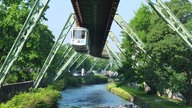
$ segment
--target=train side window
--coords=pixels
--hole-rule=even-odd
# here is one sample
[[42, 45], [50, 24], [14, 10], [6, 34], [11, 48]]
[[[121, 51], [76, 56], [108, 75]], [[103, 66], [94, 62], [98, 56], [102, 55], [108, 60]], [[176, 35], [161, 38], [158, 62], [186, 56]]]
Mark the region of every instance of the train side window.
[[84, 39], [85, 37], [85, 31], [82, 31], [81, 38]]

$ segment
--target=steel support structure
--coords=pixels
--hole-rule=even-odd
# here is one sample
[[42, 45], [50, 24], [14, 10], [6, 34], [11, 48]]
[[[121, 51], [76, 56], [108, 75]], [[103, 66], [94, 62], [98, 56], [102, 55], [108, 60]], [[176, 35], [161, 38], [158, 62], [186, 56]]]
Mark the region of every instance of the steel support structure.
[[[56, 80], [61, 78], [64, 74], [64, 73], [69, 72], [71, 71], [69, 70], [72, 65], [76, 62], [77, 62], [77, 61], [82, 55], [82, 54], [75, 52], [78, 54], [74, 55], [76, 56], [72, 58], [72, 60], [71, 60], [70, 59], [69, 57], [69, 59], [61, 68], [60, 67], [60, 71], [62, 67], [63, 68], [63, 72], [62, 70], [61, 74], [59, 74], [58, 78]], [[69, 60], [71, 61], [69, 62], [68, 64], [68, 62]], [[56, 81], [54, 80], [53, 80], [51, 81]], [[65, 68], [63, 67], [66, 66]]]
[[66, 70], [67, 66], [69, 66], [69, 65], [78, 54], [77, 52], [74, 52], [70, 58], [68, 60], [60, 69], [57, 73], [52, 79], [52, 81], [56, 81]]
[[100, 59], [101, 58], [96, 58], [95, 62], [92, 66], [88, 71], [89, 74], [93, 69]]
[[19, 56], [20, 53], [24, 45], [30, 34], [33, 30], [36, 25], [41, 17], [43, 12], [45, 8], [49, 2], [51, 0], [46, 0], [45, 3], [40, 3], [41, 0], [36, 0], [34, 3], [32, 8], [25, 22], [16, 39], [4, 62], [0, 70], [0, 88], [1, 88], [4, 82], [5, 78], [7, 75], [12, 66]]
[[106, 42], [106, 48], [109, 49], [109, 53], [110, 51], [112, 55], [115, 59], [120, 67], [122, 66], [120, 57], [117, 55], [117, 54], [108, 42], [107, 40]]
[[57, 40], [54, 44], [45, 62], [44, 63], [44, 64], [39, 73], [38, 76], [35, 81], [33, 87], [36, 88], [38, 87], [43, 77], [51, 63], [55, 55], [65, 39], [71, 28], [75, 21], [73, 12], [71, 15], [70, 13], [70, 15], [61, 32]]
[[70, 54], [73, 48], [74, 47], [69, 46], [71, 47], [68, 49], [66, 49], [66, 50], [62, 56], [62, 58], [61, 58], [57, 67], [58, 68], [60, 68], [62, 65], [67, 56]]
[[[107, 68], [110, 66], [110, 62], [109, 63], [104, 69], [103, 72], [106, 72]], [[110, 60], [109, 60], [110, 61]]]
[[[67, 46], [67, 48], [64, 52], [61, 59], [60, 60], [57, 67], [56, 71], [56, 73], [58, 69], [59, 70], [62, 66], [64, 61], [69, 54], [70, 52], [71, 54], [71, 52], [73, 48], [73, 46], [72, 48], [70, 44], [68, 48]], [[47, 85], [50, 81], [51, 83], [52, 78], [55, 74], [54, 72], [53, 74], [49, 75], [46, 81], [45, 82]]]
[[120, 15], [116, 13], [115, 17], [114, 18], [115, 22], [126, 32], [137, 45], [142, 51], [146, 53], [146, 51], [144, 49], [145, 45], [144, 44], [137, 35], [129, 26], [123, 19]]
[[156, 0], [157, 4], [154, 3], [150, 0], [146, 0], [147, 2], [155, 11], [163, 20], [168, 26], [179, 34], [179, 35], [185, 42], [189, 48], [191, 51], [192, 49], [192, 35], [180, 21], [164, 3], [160, 0]]
[[121, 52], [124, 56], [124, 52], [122, 48], [121, 50], [121, 44], [117, 37], [116, 36], [111, 30], [109, 33], [109, 35], [110, 39], [114, 42], [117, 47]]
[[82, 54], [81, 53], [77, 53], [79, 54], [75, 57], [77, 58], [73, 58], [75, 59], [69, 64], [69, 66], [67, 67], [69, 71], [71, 67], [75, 64], [78, 59], [82, 57]]
[[57, 61], [58, 66], [56, 67], [62, 66], [60, 65], [64, 62], [65, 56], [65, 54], [66, 56], [69, 51], [69, 49], [73, 50], [72, 49], [71, 45], [68, 44], [65, 46], [66, 48], [61, 57], [61, 59], [59, 59], [58, 63]]
[[[111, 68], [113, 63], [116, 67], [114, 68], [118, 69], [120, 67], [121, 63], [120, 61], [119, 61], [118, 60], [113, 54], [110, 48], [106, 45], [105, 44], [106, 48], [106, 49], [110, 59], [108, 60], [111, 61]], [[115, 62], [117, 61], [119, 62], [117, 63]], [[115, 59], [116, 59], [116, 60], [115, 61]]]
[[88, 54], [76, 65], [72, 71], [73, 73], [86, 59], [90, 56]]

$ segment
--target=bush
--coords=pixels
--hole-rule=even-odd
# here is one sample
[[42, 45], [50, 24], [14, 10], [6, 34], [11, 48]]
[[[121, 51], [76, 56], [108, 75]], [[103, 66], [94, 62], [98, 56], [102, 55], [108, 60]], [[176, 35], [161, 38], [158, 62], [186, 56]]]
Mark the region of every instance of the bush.
[[2, 104], [1, 103], [0, 108], [54, 108], [52, 107], [56, 106], [57, 101], [59, 100], [61, 96], [59, 92], [55, 90], [49, 89], [51, 88], [41, 88], [36, 91], [25, 93], [21, 93], [18, 95], [17, 95], [11, 99], [11, 100], [4, 104]]
[[67, 85], [67, 81], [65, 79], [61, 79], [61, 80], [56, 81], [52, 83], [48, 86], [49, 88], [54, 89], [60, 91], [65, 89]]
[[106, 76], [100, 75], [92, 75], [94, 76], [90, 76], [85, 79], [86, 84], [98, 84], [107, 83], [108, 82], [108, 78]]
[[68, 78], [67, 79], [68, 85], [71, 86], [79, 86], [77, 85], [81, 84], [81, 82], [79, 78], [78, 77], [74, 77], [72, 76]]
[[123, 98], [132, 102], [134, 99], [134, 97], [130, 94], [121, 88], [118, 88], [116, 84], [114, 83], [110, 83], [112, 84], [107, 85], [107, 90]]

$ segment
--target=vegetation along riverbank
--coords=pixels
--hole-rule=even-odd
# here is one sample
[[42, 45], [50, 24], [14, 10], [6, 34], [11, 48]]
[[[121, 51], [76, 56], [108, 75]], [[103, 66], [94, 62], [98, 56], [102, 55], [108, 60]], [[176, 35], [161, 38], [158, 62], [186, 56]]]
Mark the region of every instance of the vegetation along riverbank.
[[69, 76], [60, 80], [56, 81], [49, 85], [45, 88], [39, 88], [35, 90], [33, 89], [29, 90], [29, 92], [22, 92], [15, 96], [10, 100], [5, 103], [1, 103], [0, 106], [0, 108], [52, 108], [56, 107], [57, 103], [57, 102], [61, 97], [60, 91], [65, 89], [66, 87], [73, 86], [78, 86], [84, 84], [92, 84], [107, 83], [107, 77], [99, 75], [91, 75], [88, 77], [79, 77]]
[[161, 97], [156, 95], [150, 95], [146, 94], [146, 92], [141, 91], [138, 89], [132, 88], [125, 85], [120, 85], [113, 83], [109, 83], [111, 84], [108, 84], [106, 88], [111, 92], [121, 97], [138, 105], [143, 107], [144, 108], [192, 108], [192, 107], [188, 106], [184, 106], [186, 105], [182, 102], [177, 100], [170, 99], [165, 97]]

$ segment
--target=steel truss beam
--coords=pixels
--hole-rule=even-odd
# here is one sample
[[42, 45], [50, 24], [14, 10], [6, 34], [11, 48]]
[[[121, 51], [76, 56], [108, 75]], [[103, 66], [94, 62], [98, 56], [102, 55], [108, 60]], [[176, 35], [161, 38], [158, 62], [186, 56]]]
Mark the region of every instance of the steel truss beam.
[[112, 40], [121, 52], [123, 55], [124, 53], [123, 49], [121, 49], [121, 44], [117, 37], [116, 36], [111, 30], [109, 33], [110, 40], [111, 39]]
[[89, 57], [88, 53], [75, 67], [72, 71], [73, 73], [85, 60]]
[[[57, 68], [56, 73], [57, 71], [58, 70], [62, 67], [63, 63], [66, 58], [71, 52], [73, 48], [73, 46], [72, 48], [70, 44], [68, 48], [67, 46], [67, 48], [64, 52], [61, 59], [60, 60], [58, 65]], [[49, 75], [46, 81], [45, 82], [47, 85], [50, 81], [51, 83], [52, 77], [54, 77], [55, 73], [54, 73], [50, 75]]]
[[95, 62], [92, 66], [88, 71], [89, 74], [93, 69], [100, 59], [101, 58], [96, 58]]
[[33, 30], [40, 18], [45, 8], [49, 2], [51, 0], [46, 0], [43, 4], [41, 3], [43, 5], [40, 5], [40, 2], [42, 0], [36, 0], [34, 3], [32, 8], [24, 24], [15, 41], [4, 62], [0, 70], [0, 88], [1, 88], [4, 82], [5, 78], [7, 75], [12, 66], [19, 56], [20, 53], [24, 45], [30, 34]]
[[80, 53], [78, 53], [77, 57], [71, 62], [67, 68], [68, 68], [69, 71], [71, 67], [75, 64], [78, 59], [82, 57], [82, 54]]
[[145, 45], [144, 44], [137, 35], [129, 26], [123, 19], [120, 15], [116, 13], [115, 17], [114, 18], [115, 22], [126, 32], [137, 45], [145, 54], [146, 52], [144, 49]]
[[60, 69], [57, 73], [53, 78], [52, 81], [56, 81], [66, 70], [67, 66], [69, 66], [69, 65], [78, 54], [79, 53], [75, 52], [73, 54], [68, 60]]
[[71, 45], [67, 44], [66, 47], [66, 48], [62, 55], [60, 60], [59, 60], [57, 64], [58, 64], [57, 68], [59, 68], [63, 63], [66, 57], [70, 52], [73, 48], [72, 49]]
[[140, 38], [138, 36], [131, 28], [123, 19], [117, 12], [114, 18], [115, 22], [127, 33], [132, 40], [136, 43], [138, 48], [141, 50], [151, 59], [150, 55], [148, 54], [146, 53], [148, 52], [146, 52], [145, 48], [144, 50], [145, 45], [142, 41], [141, 39], [140, 41]]
[[38, 76], [35, 81], [33, 86], [36, 88], [40, 85], [39, 84], [41, 81], [43, 77], [51, 63], [55, 55], [65, 39], [71, 28], [75, 21], [74, 16], [74, 14], [70, 14], [70, 15], [67, 21], [64, 26], [64, 27], [61, 32], [57, 40], [54, 44], [45, 62], [44, 63], [44, 64], [39, 73]]
[[[113, 63], [114, 64], [116, 69], [117, 69], [121, 66], [121, 62], [118, 60], [119, 59], [114, 57], [114, 55], [111, 50], [106, 44], [105, 47], [109, 56], [110, 59], [109, 60], [111, 63], [111, 68]], [[115, 58], [116, 59], [115, 61], [114, 58]], [[117, 61], [118, 63], [115, 62]]]
[[172, 12], [161, 0], [156, 0], [157, 4], [154, 3], [150, 0], [146, 0], [147, 2], [155, 11], [163, 20], [168, 26], [179, 34], [179, 35], [185, 42], [189, 48], [191, 51], [192, 49], [192, 35], [180, 21]]
[[70, 54], [73, 48], [74, 47], [70, 47], [67, 51], [66, 49], [65, 55], [61, 58], [61, 62], [60, 60], [58, 67], [57, 65], [57, 68], [60, 68], [62, 65], [67, 56]]
[[121, 68], [122, 65], [120, 61], [122, 60], [120, 58], [111, 46], [108, 42], [107, 40], [106, 42], [106, 47], [109, 51], [109, 53], [110, 51], [112, 55], [118, 63], [118, 64]]

